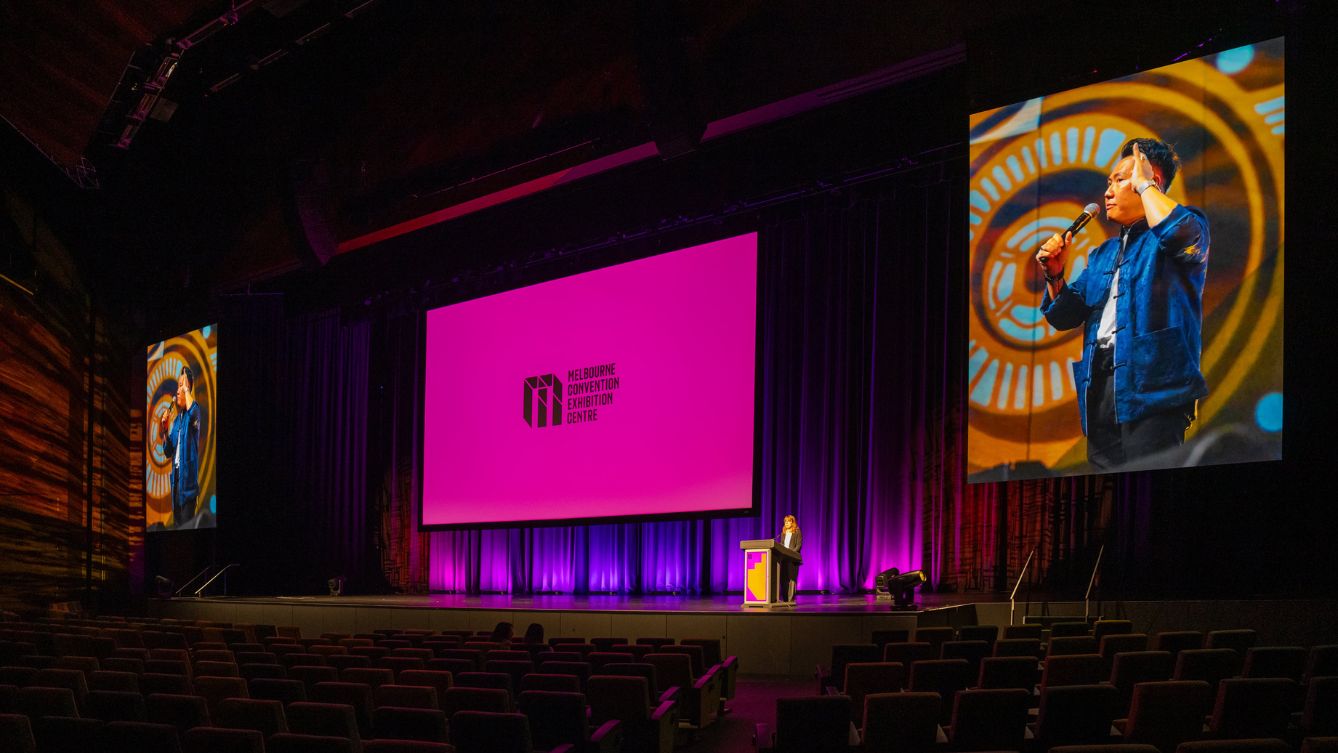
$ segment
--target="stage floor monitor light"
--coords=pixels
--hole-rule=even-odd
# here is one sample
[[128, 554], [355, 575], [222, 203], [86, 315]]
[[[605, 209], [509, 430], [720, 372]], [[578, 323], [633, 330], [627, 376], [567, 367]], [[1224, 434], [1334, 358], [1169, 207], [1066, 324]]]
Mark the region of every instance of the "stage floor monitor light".
[[901, 573], [894, 567], [878, 575], [875, 582], [875, 591], [876, 599], [882, 600], [887, 599], [893, 600], [893, 610], [914, 610], [914, 590], [927, 581], [927, 577], [922, 570], [918, 570]]

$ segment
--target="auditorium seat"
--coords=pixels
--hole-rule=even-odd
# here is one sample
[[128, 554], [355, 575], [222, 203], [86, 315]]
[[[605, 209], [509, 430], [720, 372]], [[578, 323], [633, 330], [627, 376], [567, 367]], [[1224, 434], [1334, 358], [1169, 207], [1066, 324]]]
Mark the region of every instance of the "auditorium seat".
[[1284, 678], [1300, 684], [1304, 675], [1308, 656], [1307, 649], [1297, 646], [1270, 646], [1268, 647], [1252, 647], [1246, 651], [1241, 676], [1245, 678]]
[[67, 688], [74, 693], [76, 704], [81, 707], [88, 690], [86, 677], [82, 671], [78, 670], [49, 668], [39, 670], [32, 678], [29, 687]]
[[483, 750], [489, 753], [530, 753], [534, 750], [528, 720], [522, 713], [499, 713], [479, 711], [461, 711], [451, 718], [450, 741], [459, 753], [478, 753]]
[[0, 684], [0, 714], [11, 714], [15, 712], [18, 690], [18, 686], [7, 684]]
[[[565, 651], [544, 650], [536, 653], [533, 660], [536, 666], [540, 666], [544, 663], [551, 661], [580, 662], [587, 661], [588, 656], [574, 651], [569, 652]], [[636, 656], [628, 652], [616, 652], [618, 653], [630, 656]], [[589, 656], [593, 656], [596, 652], [592, 652]]]
[[472, 688], [457, 686], [449, 689], [439, 696], [440, 708], [448, 719], [453, 719], [455, 714], [461, 711], [482, 711], [502, 713], [510, 713], [513, 709], [510, 696], [505, 690], [490, 688]]
[[367, 684], [374, 689], [384, 684], [391, 684], [395, 682], [395, 674], [393, 670], [385, 667], [352, 667], [339, 672], [338, 680], [342, 681]]
[[1104, 670], [1108, 678], [1113, 667], [1115, 656], [1120, 653], [1143, 651], [1148, 650], [1148, 635], [1140, 633], [1119, 633], [1107, 635], [1099, 640], [1099, 653], [1102, 658]]
[[429, 686], [413, 686], [407, 685], [385, 684], [373, 689], [374, 707], [393, 706], [407, 708], [415, 708], [441, 710], [436, 689]]
[[426, 671], [438, 671], [447, 672], [455, 676], [462, 672], [473, 671], [478, 671], [478, 665], [476, 661], [456, 658], [436, 658], [426, 663]]
[[83, 716], [104, 721], [146, 721], [146, 715], [144, 699], [138, 692], [128, 691], [92, 690], [85, 696]]
[[197, 694], [205, 698], [210, 710], [211, 718], [217, 719], [217, 713], [219, 702], [229, 698], [249, 698], [249, 690], [245, 680], [240, 678], [218, 677], [203, 677], [195, 679], [195, 690]]
[[699, 677], [692, 676], [690, 658], [684, 654], [670, 653], [654, 653], [646, 655], [646, 663], [653, 665], [663, 686], [677, 686], [679, 690], [680, 719], [699, 730], [714, 722], [718, 713], [720, 696], [719, 679], [712, 673]]
[[938, 658], [934, 648], [931, 644], [923, 642], [903, 642], [901, 643], [889, 643], [884, 646], [881, 657], [881, 661], [900, 663], [907, 667], [917, 661], [932, 660]]
[[394, 656], [385, 656], [375, 661], [373, 666], [391, 669], [396, 675], [403, 670], [426, 669], [426, 659], [416, 657]]
[[1031, 692], [1038, 684], [1040, 671], [1038, 661], [1032, 656], [1004, 656], [1000, 657], [987, 657], [982, 659], [975, 686], [986, 689], [998, 689], [1017, 688]]
[[[295, 665], [287, 668], [288, 679], [300, 680], [307, 688], [309, 696], [312, 688], [317, 684], [327, 682], [344, 681], [333, 667], [309, 665]], [[359, 681], [361, 685], [367, 683]]]
[[37, 749], [37, 753], [82, 753], [105, 750], [103, 742], [103, 734], [107, 723], [97, 719], [62, 716], [45, 716], [31, 721]]
[[34, 719], [44, 716], [57, 716], [76, 717], [80, 716], [74, 692], [68, 688], [31, 686], [18, 689], [15, 705], [15, 711]]
[[1204, 740], [1183, 743], [1176, 749], [1176, 753], [1293, 753], [1293, 748], [1283, 741], [1275, 738], [1265, 737], [1261, 738], [1220, 740]]
[[1202, 735], [1203, 721], [1213, 702], [1213, 689], [1204, 681], [1167, 681], [1142, 683], [1135, 687], [1128, 718], [1123, 725], [1123, 742], [1153, 745], [1161, 751], [1173, 751], [1180, 743], [1199, 739]]
[[1296, 725], [1301, 737], [1324, 737], [1338, 735], [1338, 676], [1317, 676], [1311, 678], [1306, 687], [1306, 695], [1303, 708], [1296, 720]]
[[1107, 680], [1108, 675], [1104, 668], [1102, 658], [1096, 654], [1076, 654], [1072, 655], [1047, 656], [1041, 676], [1040, 688], [1068, 685], [1095, 684]]
[[1079, 635], [1075, 636], [1068, 636], [1052, 637], [1046, 647], [1046, 658], [1057, 656], [1084, 654], [1094, 654], [1099, 656], [1099, 647], [1095, 639], [1087, 635]]
[[825, 666], [818, 664], [815, 675], [817, 686], [816, 693], [826, 693], [828, 687], [838, 687], [844, 678], [846, 664], [856, 662], [868, 663], [882, 660], [877, 644], [836, 644], [832, 646], [830, 663]]
[[644, 657], [651, 653], [655, 653], [654, 647], [643, 644], [616, 644], [609, 649], [614, 652], [625, 653], [630, 653], [635, 657], [634, 661], [639, 662], [644, 661]]
[[940, 711], [940, 723], [946, 724], [950, 718], [955, 694], [969, 686], [972, 680], [968, 663], [961, 659], [917, 661], [910, 665], [908, 689], [915, 692], [935, 692], [939, 694], [943, 704]]
[[981, 640], [959, 640], [944, 642], [941, 647], [940, 659], [965, 659], [970, 666], [970, 673], [973, 678], [978, 675], [981, 660], [990, 655], [991, 647], [988, 642]]
[[1202, 680], [1215, 688], [1220, 680], [1235, 676], [1240, 662], [1240, 657], [1233, 649], [1213, 648], [1185, 649], [1178, 654], [1173, 679], [1178, 680]]
[[[679, 641], [681, 646], [701, 646], [706, 667], [718, 666], [722, 679], [721, 695], [723, 699], [730, 699], [734, 698], [740, 664], [736, 655], [724, 655], [720, 638], [686, 638]], [[881, 647], [876, 654], [881, 659]]]
[[332, 736], [347, 738], [359, 742], [361, 738], [356, 714], [351, 706], [344, 704], [305, 702], [294, 702], [287, 707], [285, 711], [290, 732], [307, 735]]
[[672, 638], [664, 637], [638, 637], [635, 642], [638, 645], [647, 645], [651, 646], [658, 652], [665, 647], [674, 645], [676, 641]]
[[[577, 676], [583, 689], [588, 678], [592, 673], [592, 667], [588, 662], [548, 661], [538, 666], [538, 672], [546, 674], [567, 674]], [[681, 654], [677, 655], [683, 656], [690, 666], [690, 659]]]
[[240, 677], [239, 666], [231, 662], [207, 661], [198, 661], [193, 666], [193, 674], [196, 678], [203, 677]]
[[621, 749], [623, 734], [619, 720], [606, 720], [593, 733], [589, 730], [585, 695], [578, 693], [543, 691], [527, 691], [519, 697], [519, 709], [529, 721], [532, 741], [535, 747], [542, 750], [550, 750], [566, 743], [581, 751], [617, 751]]
[[1338, 736], [1325, 736], [1323, 737], [1308, 737], [1303, 740], [1300, 749], [1300, 753], [1338, 753]]
[[146, 720], [153, 723], [169, 724], [181, 732], [197, 726], [210, 726], [211, 720], [207, 704], [202, 696], [159, 693], [146, 695]]
[[226, 649], [219, 649], [201, 650], [197, 648], [193, 653], [193, 661], [197, 664], [203, 661], [228, 663], [233, 664], [237, 663], [237, 658], [233, 651]]
[[1039, 660], [1043, 655], [1043, 649], [1039, 638], [1001, 638], [994, 643], [992, 655], [996, 657], [1031, 657]]
[[266, 651], [239, 651], [235, 653], [234, 662], [240, 666], [247, 664], [258, 664], [279, 665], [279, 661], [277, 655]]
[[594, 646], [594, 651], [605, 652], [612, 652], [612, 646], [630, 643], [626, 638], [616, 637], [595, 637], [588, 640], [590, 645]]
[[[98, 732], [98, 746], [93, 749], [101, 753], [195, 753], [204, 749], [183, 746], [176, 729], [170, 725], [142, 722], [129, 722], [120, 721], [105, 723]], [[256, 753], [264, 753], [262, 749]]]
[[1118, 715], [1118, 691], [1114, 686], [1103, 684], [1057, 686], [1045, 689], [1041, 694], [1034, 733], [1036, 750], [1044, 751], [1056, 746], [1099, 744], [1110, 740], [1112, 723]]
[[1041, 640], [1043, 637], [1043, 626], [1039, 624], [1024, 624], [1020, 625], [1011, 625], [1005, 626], [1002, 635], [1002, 639], [1030, 639]]
[[259, 731], [267, 738], [271, 735], [288, 730], [284, 707], [279, 701], [271, 700], [231, 698], [220, 701], [216, 713], [212, 714], [215, 726], [234, 729], [247, 729]]
[[994, 643], [999, 637], [999, 627], [996, 625], [967, 625], [958, 628], [958, 640], [963, 641], [972, 641], [977, 640], [984, 641], [992, 647]]
[[36, 753], [36, 744], [29, 719], [25, 716], [17, 714], [0, 713], [0, 750], [9, 751], [16, 753]]
[[144, 660], [139, 658], [125, 657], [110, 657], [101, 661], [101, 666], [104, 671], [129, 672], [137, 675], [141, 674], [145, 671]]
[[[486, 660], [484, 667], [486, 673], [504, 674], [510, 678], [510, 688], [514, 689], [518, 688], [522, 677], [535, 671], [535, 665], [528, 658], [523, 660]], [[553, 664], [552, 661], [545, 664]]]
[[373, 710], [373, 727], [377, 738], [404, 739], [443, 742], [447, 742], [447, 716], [440, 709], [410, 708], [383, 706]]
[[1132, 620], [1114, 619], [1106, 619], [1104, 620], [1097, 620], [1092, 626], [1092, 635], [1099, 643], [1106, 635], [1130, 634], [1135, 632]]
[[454, 746], [443, 743], [432, 743], [420, 741], [376, 740], [364, 742], [362, 753], [456, 753]]
[[661, 702], [670, 701], [677, 705], [679, 694], [679, 688], [661, 682], [658, 673], [653, 665], [645, 662], [632, 662], [630, 663], [614, 663], [605, 666], [603, 673], [608, 675], [621, 676], [637, 676], [646, 679], [651, 697], [647, 699], [648, 706], [654, 706]]
[[139, 677], [135, 673], [105, 670], [98, 670], [89, 674], [87, 679], [89, 690], [122, 691], [140, 693]]
[[1027, 713], [1030, 693], [1020, 689], [967, 689], [956, 693], [950, 728], [947, 732], [950, 747], [959, 751], [1022, 751], [1026, 729]]
[[1209, 649], [1222, 648], [1235, 650], [1239, 656], [1243, 658], [1248, 649], [1254, 647], [1257, 641], [1257, 632], [1252, 629], [1233, 629], [1229, 630], [1214, 630], [1207, 632], [1204, 647]]
[[1099, 745], [1082, 745], [1060, 746], [1050, 749], [1049, 753], [1161, 753], [1154, 746], [1145, 744], [1112, 743]]
[[1297, 691], [1296, 683], [1286, 678], [1227, 678], [1219, 683], [1211, 717], [1208, 723], [1208, 729], [1212, 737], [1223, 739], [1236, 739], [1285, 736], [1290, 718], [1290, 708]]
[[1087, 622], [1077, 621], [1071, 621], [1067, 622], [1059, 622], [1055, 623], [1050, 626], [1049, 635], [1050, 639], [1065, 637], [1078, 637], [1085, 636], [1090, 637], [1091, 633], [1091, 627]]
[[651, 708], [643, 700], [651, 695], [644, 677], [596, 675], [590, 678], [587, 690], [591, 723], [598, 726], [610, 721], [620, 721], [626, 750], [650, 753], [673, 753], [676, 719], [673, 703], [667, 701]]
[[[710, 672], [715, 672], [719, 670], [718, 664], [710, 664], [706, 662], [705, 653], [701, 646], [697, 645], [672, 644], [664, 646], [658, 649], [661, 653], [678, 653], [688, 655], [690, 659], [693, 676], [701, 676]], [[876, 647], [871, 647], [870, 656], [876, 657]]]
[[510, 675], [503, 673], [475, 672], [464, 672], [452, 678], [455, 685], [461, 687], [486, 688], [504, 690], [510, 696], [514, 695], [514, 689], [511, 684], [511, 679]]
[[1142, 682], [1163, 681], [1171, 679], [1173, 670], [1173, 655], [1166, 651], [1136, 651], [1116, 654], [1109, 681], [1118, 691], [1118, 695], [1116, 711], [1118, 716], [1123, 716], [1127, 713], [1135, 685]]
[[77, 670], [87, 675], [92, 672], [100, 669], [100, 663], [98, 658], [91, 656], [60, 656], [56, 660], [51, 668], [60, 669]]
[[261, 732], [251, 729], [237, 729], [217, 727], [195, 727], [181, 734], [181, 746], [184, 753], [266, 753], [265, 738]]
[[755, 739], [759, 750], [777, 753], [848, 753], [850, 744], [850, 700], [847, 696], [834, 695], [802, 698], [781, 698], [776, 701], [776, 722], [774, 730], [767, 724], [756, 725]]
[[1305, 672], [1303, 678], [1307, 684], [1311, 678], [1319, 677], [1338, 676], [1338, 645], [1317, 645], [1312, 647], [1308, 653]]
[[1171, 653], [1174, 657], [1178, 656], [1179, 652], [1188, 649], [1203, 649], [1204, 635], [1199, 631], [1163, 631], [1155, 634], [1152, 638], [1150, 647], [1154, 650], [1166, 651]]
[[937, 693], [904, 692], [872, 694], [865, 697], [864, 725], [860, 730], [864, 753], [928, 753], [934, 748], [938, 734], [938, 720], [940, 715], [941, 699]]
[[309, 688], [308, 696], [313, 702], [346, 704], [353, 707], [361, 734], [365, 737], [371, 737], [373, 700], [371, 687], [363, 683], [321, 682]]
[[189, 694], [194, 693], [194, 685], [186, 675], [146, 672], [139, 676], [140, 692], [146, 696], [153, 693]]
[[[630, 653], [597, 651], [591, 653], [587, 658], [594, 672], [598, 673], [602, 670], [604, 666], [610, 663], [625, 663], [633, 661], [635, 656]], [[552, 661], [555, 654], [548, 652], [545, 656]]]
[[884, 646], [890, 643], [904, 643], [910, 641], [910, 635], [911, 631], [907, 629], [880, 629], [872, 631], [871, 642], [879, 647], [880, 652]]
[[344, 737], [324, 736], [290, 733], [281, 733], [269, 738], [266, 749], [267, 753], [358, 753], [361, 747], [357, 742]]
[[904, 688], [906, 680], [906, 669], [903, 664], [892, 662], [855, 662], [846, 664], [845, 673], [840, 690], [851, 699], [852, 722], [857, 726], [863, 726], [864, 699], [868, 694], [898, 692]]

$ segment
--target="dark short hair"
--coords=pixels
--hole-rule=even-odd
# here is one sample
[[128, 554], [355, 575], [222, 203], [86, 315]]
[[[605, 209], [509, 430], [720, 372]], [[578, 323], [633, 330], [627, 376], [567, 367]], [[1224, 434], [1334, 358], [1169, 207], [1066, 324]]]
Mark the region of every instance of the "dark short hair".
[[1158, 189], [1164, 191], [1168, 190], [1180, 167], [1180, 159], [1172, 146], [1165, 142], [1150, 138], [1133, 138], [1125, 144], [1120, 153], [1121, 158], [1132, 156], [1133, 152], [1133, 147], [1136, 143], [1141, 152], [1148, 157], [1149, 161], [1160, 173], [1164, 182]]
[[189, 366], [183, 366], [178, 379], [185, 381], [188, 389], [193, 390], [194, 377], [192, 371]]

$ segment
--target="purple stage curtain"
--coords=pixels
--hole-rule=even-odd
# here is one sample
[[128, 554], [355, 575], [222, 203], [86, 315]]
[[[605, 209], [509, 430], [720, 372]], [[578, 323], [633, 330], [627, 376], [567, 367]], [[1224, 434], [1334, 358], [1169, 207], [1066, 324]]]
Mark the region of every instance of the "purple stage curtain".
[[[960, 355], [943, 322], [961, 322], [949, 309], [960, 305], [958, 286], [946, 273], [952, 253], [954, 186], [949, 182], [907, 183], [852, 203], [848, 197], [824, 197], [790, 207], [763, 221], [761, 261], [762, 465], [760, 517], [508, 530], [446, 531], [431, 534], [429, 580], [431, 589], [476, 592], [724, 593], [742, 590], [741, 540], [777, 536], [783, 515], [795, 513], [805, 535], [800, 590], [849, 593], [869, 589], [877, 573], [889, 567], [919, 569], [926, 551], [925, 526], [940, 522], [932, 514], [943, 498], [959, 499], [963, 482], [959, 461], [945, 459], [945, 437], [960, 441], [947, 426], [957, 419], [935, 407], [958, 404], [950, 393], [960, 385], [946, 376]], [[939, 469], [951, 467], [942, 484]]]

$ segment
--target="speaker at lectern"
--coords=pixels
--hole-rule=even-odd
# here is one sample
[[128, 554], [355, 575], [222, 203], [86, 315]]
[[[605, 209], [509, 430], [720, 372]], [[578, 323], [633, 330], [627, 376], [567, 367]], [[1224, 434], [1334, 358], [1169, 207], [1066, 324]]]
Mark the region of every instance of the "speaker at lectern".
[[770, 608], [780, 606], [793, 606], [793, 602], [785, 599], [786, 584], [781, 583], [780, 572], [782, 563], [790, 561], [801, 565], [802, 560], [799, 554], [779, 544], [773, 539], [741, 541], [739, 545], [744, 557], [744, 608]]

